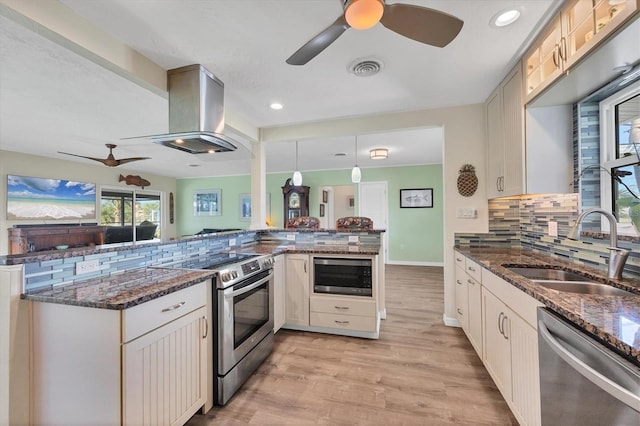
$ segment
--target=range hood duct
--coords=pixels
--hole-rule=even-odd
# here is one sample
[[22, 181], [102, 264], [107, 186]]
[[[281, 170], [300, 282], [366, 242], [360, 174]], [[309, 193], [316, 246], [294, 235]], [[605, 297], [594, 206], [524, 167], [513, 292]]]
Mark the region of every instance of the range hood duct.
[[235, 151], [238, 143], [224, 135], [224, 84], [201, 65], [196, 64], [170, 70], [167, 72], [169, 99], [169, 134], [151, 136], [152, 142], [193, 154]]

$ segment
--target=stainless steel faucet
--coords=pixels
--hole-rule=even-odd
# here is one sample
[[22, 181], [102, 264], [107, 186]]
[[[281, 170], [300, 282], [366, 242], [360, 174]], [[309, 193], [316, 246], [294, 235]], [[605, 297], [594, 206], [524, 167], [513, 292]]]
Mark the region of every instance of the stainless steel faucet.
[[592, 208], [583, 211], [578, 217], [574, 225], [567, 236], [567, 238], [574, 240], [580, 240], [582, 222], [587, 215], [594, 213], [600, 213], [608, 219], [610, 227], [610, 252], [608, 268], [608, 278], [622, 280], [622, 272], [627, 258], [629, 254], [628, 250], [622, 249], [617, 247], [617, 221], [614, 215], [610, 212], [601, 208]]

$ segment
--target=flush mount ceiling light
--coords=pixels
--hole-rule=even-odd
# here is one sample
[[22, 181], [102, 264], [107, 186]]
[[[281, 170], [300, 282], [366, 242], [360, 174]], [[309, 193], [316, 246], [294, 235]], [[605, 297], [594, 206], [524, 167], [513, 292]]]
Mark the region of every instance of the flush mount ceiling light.
[[388, 156], [388, 149], [384, 148], [378, 148], [370, 150], [370, 159], [375, 160], [379, 160], [386, 159]]
[[521, 14], [520, 9], [506, 9], [508, 10], [503, 10], [499, 12], [493, 16], [490, 22], [491, 25], [499, 28], [507, 26], [513, 23], [518, 20]]
[[302, 184], [302, 177], [301, 173], [298, 169], [298, 141], [296, 141], [296, 159], [295, 170], [292, 177], [292, 182], [294, 186], [301, 186]]
[[384, 3], [380, 0], [347, 0], [345, 4], [345, 11], [344, 15], [347, 22], [354, 29], [364, 30], [372, 27], [378, 23], [382, 17], [384, 10]]
[[283, 109], [283, 105], [280, 103], [275, 102], [270, 104], [270, 108], [274, 110], [279, 110]]
[[360, 183], [361, 179], [361, 173], [360, 169], [357, 164], [357, 151], [358, 153], [357, 144], [357, 135], [355, 138], [355, 165], [352, 170], [351, 177], [353, 183]]

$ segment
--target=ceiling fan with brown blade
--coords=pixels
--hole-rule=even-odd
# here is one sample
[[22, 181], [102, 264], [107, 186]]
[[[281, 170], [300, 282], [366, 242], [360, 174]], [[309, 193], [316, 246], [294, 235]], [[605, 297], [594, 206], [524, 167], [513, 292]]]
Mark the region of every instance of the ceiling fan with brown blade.
[[97, 158], [85, 156], [64, 152], [57, 152], [62, 154], [74, 156], [92, 160], [100, 162], [109, 167], [114, 167], [130, 162], [142, 160], [151, 159], [150, 157], [133, 157], [129, 158], [117, 159], [113, 156], [112, 151], [117, 146], [114, 144], [105, 144], [109, 149], [109, 156], [105, 159]]
[[425, 7], [400, 3], [386, 4], [384, 0], [342, 0], [344, 12], [331, 25], [307, 42], [290, 57], [285, 62], [291, 65], [304, 65], [325, 49], [349, 28], [366, 29], [373, 27], [378, 21], [387, 28], [401, 35], [422, 43], [438, 47], [443, 47], [450, 43], [459, 33], [463, 25], [463, 21], [453, 16], [443, 12]]

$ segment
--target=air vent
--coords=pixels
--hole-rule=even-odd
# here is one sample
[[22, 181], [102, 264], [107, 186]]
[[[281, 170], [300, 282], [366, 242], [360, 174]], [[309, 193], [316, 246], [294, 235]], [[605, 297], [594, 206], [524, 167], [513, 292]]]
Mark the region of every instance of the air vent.
[[351, 64], [349, 68], [349, 72], [359, 77], [367, 77], [372, 76], [376, 74], [382, 70], [383, 64], [380, 60], [376, 59], [358, 59]]

